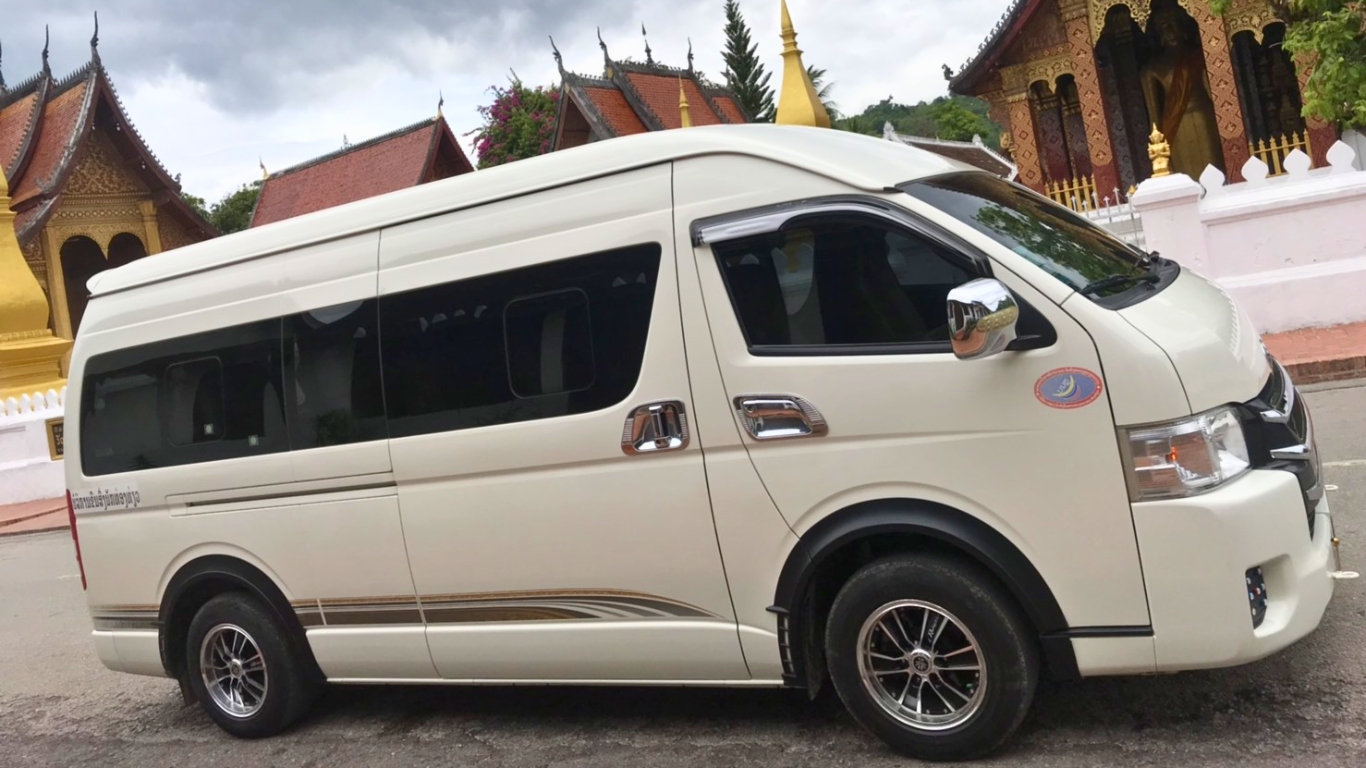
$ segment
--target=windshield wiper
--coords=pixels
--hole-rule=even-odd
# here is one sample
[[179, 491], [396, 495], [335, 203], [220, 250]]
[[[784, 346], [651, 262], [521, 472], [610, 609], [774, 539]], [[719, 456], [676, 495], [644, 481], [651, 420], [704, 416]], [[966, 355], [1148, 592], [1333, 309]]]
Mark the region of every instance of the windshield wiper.
[[1160, 282], [1161, 278], [1157, 273], [1148, 273], [1133, 275], [1123, 275], [1117, 274], [1091, 282], [1079, 291], [1084, 295], [1090, 295], [1102, 291], [1134, 283], [1143, 283], [1154, 284]]

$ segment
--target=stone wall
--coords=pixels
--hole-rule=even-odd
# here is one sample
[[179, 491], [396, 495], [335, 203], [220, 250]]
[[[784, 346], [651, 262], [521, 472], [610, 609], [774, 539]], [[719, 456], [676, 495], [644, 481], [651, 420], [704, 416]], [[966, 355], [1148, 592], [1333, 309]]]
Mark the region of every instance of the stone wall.
[[1269, 178], [1267, 165], [1252, 157], [1239, 171], [1246, 181], [1229, 185], [1220, 171], [1209, 167], [1198, 182], [1180, 174], [1143, 182], [1131, 201], [1141, 214], [1148, 247], [1220, 283], [1245, 308], [1262, 334], [1366, 321], [1366, 228], [1360, 221], [1366, 206], [1366, 173], [1355, 167], [1355, 151], [1340, 141], [1326, 154], [1330, 167], [1312, 170], [1309, 156], [1297, 150], [1286, 159], [1287, 175]]

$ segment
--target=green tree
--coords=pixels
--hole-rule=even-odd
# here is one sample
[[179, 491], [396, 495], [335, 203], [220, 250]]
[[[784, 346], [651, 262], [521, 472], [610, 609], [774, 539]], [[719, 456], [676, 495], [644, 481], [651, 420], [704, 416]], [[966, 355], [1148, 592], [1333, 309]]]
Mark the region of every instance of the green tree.
[[946, 100], [933, 105], [932, 115], [936, 128], [936, 138], [959, 141], [969, 141], [979, 135], [985, 141], [999, 133], [999, 129], [995, 129], [987, 118], [972, 111], [960, 101]]
[[247, 229], [250, 225], [253, 212], [263, 184], [262, 180], [256, 180], [227, 195], [209, 209], [207, 219], [221, 234], [229, 234]]
[[741, 106], [751, 119], [757, 122], [773, 122], [775, 112], [774, 91], [768, 86], [772, 74], [766, 72], [757, 54], [757, 45], [753, 42], [750, 30], [741, 13], [737, 0], [727, 0], [725, 4], [726, 23], [725, 27], [726, 45], [723, 55], [725, 65], [724, 76], [727, 86], [735, 95]]
[[914, 105], [898, 104], [890, 97], [870, 106], [858, 115], [848, 116], [837, 122], [836, 127], [856, 132], [881, 136], [885, 123], [891, 123], [896, 131], [905, 135], [965, 141], [969, 141], [978, 134], [989, 148], [999, 149], [1000, 128], [988, 118], [988, 106], [980, 100], [959, 96], [947, 96]]
[[478, 108], [485, 121], [482, 127], [473, 132], [478, 167], [482, 169], [537, 156], [549, 152], [553, 140], [559, 95], [558, 89], [545, 87], [529, 88], [513, 72], [508, 87], [491, 86], [494, 99], [490, 105]]
[[[1362, 0], [1271, 0], [1272, 7], [1288, 25], [1284, 47], [1295, 59], [1298, 66], [1311, 61], [1313, 69], [1303, 93], [1303, 114], [1350, 127], [1366, 126], [1366, 3]], [[1221, 15], [1228, 10], [1231, 0], [1209, 0], [1212, 11]]]
[[209, 219], [209, 212], [206, 206], [206, 201], [202, 198], [182, 191], [181, 196], [183, 201], [192, 209], [202, 217], [207, 220]]
[[838, 120], [842, 116], [839, 110], [839, 105], [831, 97], [835, 84], [826, 80], [827, 71], [813, 66], [807, 66], [807, 73], [816, 91], [818, 97], [824, 106], [832, 121]]

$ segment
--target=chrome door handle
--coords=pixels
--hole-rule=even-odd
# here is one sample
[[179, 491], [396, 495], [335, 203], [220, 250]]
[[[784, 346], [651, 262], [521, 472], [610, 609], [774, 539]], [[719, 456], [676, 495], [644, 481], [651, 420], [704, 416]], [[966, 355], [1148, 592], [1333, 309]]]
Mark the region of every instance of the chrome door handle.
[[636, 408], [626, 420], [622, 436], [621, 446], [626, 455], [638, 455], [680, 450], [686, 447], [691, 439], [685, 409], [682, 402], [674, 400], [647, 404]]
[[763, 395], [759, 396], [743, 396], [735, 399], [736, 412], [747, 432], [756, 440], [769, 440], [826, 435], [829, 427], [822, 414], [809, 402], [802, 398], [790, 395]]

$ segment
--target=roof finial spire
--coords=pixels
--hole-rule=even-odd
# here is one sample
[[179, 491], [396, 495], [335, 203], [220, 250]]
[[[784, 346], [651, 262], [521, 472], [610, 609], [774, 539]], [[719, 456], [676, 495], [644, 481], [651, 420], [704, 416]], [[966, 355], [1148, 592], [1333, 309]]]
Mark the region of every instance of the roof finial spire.
[[3, 76], [2, 59], [2, 46], [0, 46], [0, 91], [3, 91], [7, 89]]
[[797, 47], [795, 30], [785, 0], [781, 0], [781, 36], [783, 43], [784, 74], [775, 123], [779, 124], [802, 125], [828, 128], [832, 126], [829, 116], [815, 89], [801, 58], [802, 51]]
[[652, 56], [652, 52], [648, 42], [646, 28], [643, 21], [641, 27], [642, 37], [644, 38], [646, 58], [646, 62], [649, 66], [654, 64]]
[[561, 75], [564, 72], [562, 56], [553, 40], [553, 36], [549, 36], [550, 43], [552, 48], [554, 58]]
[[600, 27], [597, 27], [597, 35], [599, 44], [604, 56], [604, 67], [605, 75], [609, 80], [612, 76], [612, 62], [606, 44], [601, 35]]
[[693, 71], [693, 62], [694, 58], [692, 48], [691, 40], [689, 36], [687, 39], [688, 45], [687, 60], [689, 73]]
[[687, 100], [686, 93], [684, 87], [683, 80], [680, 75], [679, 80], [679, 85], [680, 99], [679, 106], [681, 127], [688, 128], [693, 126], [690, 116], [690, 106]]
[[92, 55], [92, 60], [97, 63], [99, 62], [99, 54], [98, 50], [99, 38], [99, 31], [98, 12], [94, 11], [94, 31], [90, 43]]
[[258, 155], [258, 161], [262, 175], [262, 181], [268, 180], [269, 174], [264, 163], [262, 159]]
[[444, 96], [443, 92], [439, 90], [439, 98], [436, 118], [440, 120], [444, 118], [443, 112], [444, 102]]
[[49, 55], [50, 41], [50, 32], [49, 27], [45, 24], [45, 41], [41, 56], [42, 58], [42, 66], [44, 74], [50, 75]]

